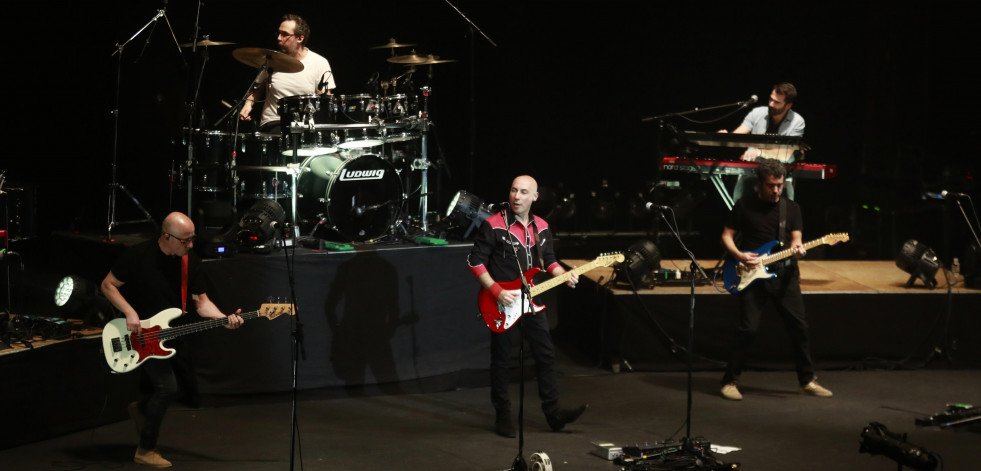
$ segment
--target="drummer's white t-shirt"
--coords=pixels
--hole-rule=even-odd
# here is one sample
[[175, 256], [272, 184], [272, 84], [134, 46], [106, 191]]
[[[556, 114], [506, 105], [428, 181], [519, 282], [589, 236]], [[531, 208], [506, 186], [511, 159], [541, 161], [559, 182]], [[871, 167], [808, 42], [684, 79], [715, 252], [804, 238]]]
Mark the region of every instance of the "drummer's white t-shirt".
[[[327, 85], [327, 89], [332, 89], [336, 87], [329, 62], [322, 56], [308, 49], [306, 56], [301, 61], [304, 66], [302, 71], [294, 73], [285, 73], [273, 71], [272, 78], [268, 83], [266, 91], [266, 98], [261, 116], [260, 125], [264, 125], [270, 122], [279, 120], [278, 109], [279, 100], [284, 97], [315, 94], [318, 86], [323, 80]], [[257, 82], [266, 83], [268, 75], [265, 71], [258, 77]]]

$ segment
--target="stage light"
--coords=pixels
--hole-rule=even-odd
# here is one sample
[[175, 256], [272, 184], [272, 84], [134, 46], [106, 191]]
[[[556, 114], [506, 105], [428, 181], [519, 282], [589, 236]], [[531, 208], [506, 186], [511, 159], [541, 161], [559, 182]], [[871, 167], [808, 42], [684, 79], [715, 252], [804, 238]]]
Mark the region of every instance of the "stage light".
[[640, 240], [631, 245], [624, 253], [625, 261], [616, 265], [615, 270], [616, 278], [617, 282], [629, 284], [635, 287], [640, 287], [649, 284], [655, 272], [660, 269], [661, 255], [656, 245], [651, 240]]
[[259, 199], [243, 216], [239, 224], [238, 241], [244, 247], [253, 248], [267, 244], [274, 239], [276, 231], [275, 224], [284, 224], [285, 211], [279, 203], [272, 199]]
[[56, 306], [67, 312], [71, 312], [78, 308], [83, 303], [89, 289], [88, 283], [82, 278], [75, 276], [67, 276], [60, 281], [55, 291], [55, 296], [54, 301]]
[[931, 289], [935, 288], [937, 284], [935, 275], [940, 266], [938, 259], [934, 251], [925, 245], [913, 239], [911, 239], [905, 242], [895, 261], [898, 267], [911, 275], [905, 286], [908, 288], [912, 287], [917, 278], [921, 279], [927, 287]]
[[871, 422], [861, 433], [862, 440], [859, 451], [861, 453], [867, 453], [871, 455], [884, 455], [896, 462], [901, 466], [907, 466], [913, 469], [923, 471], [930, 471], [936, 469], [938, 461], [936, 456], [924, 449], [908, 442], [906, 434], [897, 434], [889, 431], [883, 424], [876, 422]]
[[111, 304], [108, 300], [96, 292], [94, 284], [80, 277], [72, 275], [62, 278], [55, 290], [54, 302], [59, 309], [61, 315], [66, 318], [82, 319], [85, 324], [101, 327], [114, 317], [114, 313]]
[[459, 227], [466, 227], [463, 237], [465, 239], [469, 237], [472, 231], [478, 227], [482, 222], [492, 215], [494, 211], [487, 205], [483, 205], [483, 200], [467, 191], [461, 190], [454, 195], [447, 209], [446, 218]]

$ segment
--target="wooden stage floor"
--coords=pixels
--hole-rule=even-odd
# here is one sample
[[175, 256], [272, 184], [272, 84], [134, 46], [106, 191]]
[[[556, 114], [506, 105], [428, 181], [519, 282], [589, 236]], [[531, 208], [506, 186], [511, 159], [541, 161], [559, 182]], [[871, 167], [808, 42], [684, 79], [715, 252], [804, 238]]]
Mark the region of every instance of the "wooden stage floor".
[[[909, 275], [900, 269], [891, 261], [847, 261], [799, 260], [801, 274], [801, 288], [804, 293], [827, 294], [835, 293], [850, 294], [886, 294], [937, 293], [945, 291], [947, 282], [943, 271], [937, 271], [936, 278], [939, 284], [932, 290], [928, 288], [918, 279], [910, 289], [905, 287]], [[689, 286], [682, 282], [665, 285], [658, 285], [653, 288], [637, 290], [642, 294], [686, 294], [690, 292]], [[946, 272], [950, 278], [953, 293], [981, 293], [981, 290], [964, 287], [962, 276]], [[613, 273], [613, 267], [601, 267], [584, 274], [597, 283], [610, 279]], [[690, 262], [683, 260], [662, 260], [661, 268], [688, 272]], [[696, 286], [696, 294], [727, 294], [716, 289], [712, 284]], [[699, 265], [707, 271], [716, 265], [716, 261], [699, 260]], [[587, 260], [563, 260], [565, 264], [578, 266], [587, 263]]]

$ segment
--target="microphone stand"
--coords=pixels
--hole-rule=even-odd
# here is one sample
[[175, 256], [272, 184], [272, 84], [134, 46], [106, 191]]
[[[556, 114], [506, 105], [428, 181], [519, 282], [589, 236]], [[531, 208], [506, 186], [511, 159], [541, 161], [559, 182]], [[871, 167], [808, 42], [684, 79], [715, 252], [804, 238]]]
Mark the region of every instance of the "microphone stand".
[[[525, 381], [524, 340], [523, 321], [524, 313], [522, 313], [522, 318], [518, 320], [519, 338], [519, 358], [520, 372], [519, 393], [518, 422], [518, 451], [509, 471], [525, 471], [529, 468], [523, 456], [524, 436], [524, 415]], [[531, 300], [530, 287], [523, 274], [519, 276], [522, 281], [521, 293], [519, 301], [523, 311], [527, 301], [530, 305]]]
[[[686, 253], [691, 261], [690, 268], [690, 290], [688, 344], [687, 349], [687, 395], [686, 418], [686, 435], [683, 441], [682, 449], [687, 452], [698, 454], [692, 442], [691, 437], [692, 397], [693, 382], [692, 378], [693, 370], [694, 331], [695, 309], [695, 290], [697, 275], [699, 274], [705, 279], [710, 279], [697, 262], [696, 258], [684, 243], [676, 226], [672, 224], [665, 215], [663, 209], [659, 209], [658, 213], [674, 235], [680, 246]], [[672, 219], [674, 219], [673, 209], [668, 208], [672, 213]]]
[[[943, 317], [943, 325], [941, 334], [937, 344], [924, 361], [924, 366], [929, 365], [937, 355], [942, 355], [950, 366], [954, 363], [951, 354], [950, 343], [950, 323], [952, 312], [952, 287], [949, 277], [947, 281], [946, 305]], [[956, 198], [955, 201], [978, 247], [981, 248], [981, 239], [959, 198]], [[970, 195], [965, 195], [970, 200]], [[973, 199], [971, 202], [973, 208]], [[956, 280], [956, 274], [954, 278]]]
[[[476, 141], [476, 104], [475, 97], [476, 57], [474, 40], [476, 36], [473, 31], [477, 32], [482, 36], [494, 47], [498, 47], [496, 43], [460, 10], [448, 0], [444, 0], [460, 17], [470, 25], [469, 29], [471, 62], [470, 67], [470, 105], [469, 154], [469, 168], [474, 169]], [[474, 187], [473, 175], [473, 171], [470, 171], [469, 180], [469, 188]]]
[[[295, 284], [295, 276], [293, 260], [295, 253], [296, 242], [291, 224], [285, 223], [280, 226], [280, 236], [282, 241], [290, 291], [290, 300], [294, 315], [290, 317], [294, 320], [291, 332], [291, 358], [292, 374], [291, 407], [290, 470], [294, 470], [295, 452], [298, 446], [297, 440], [298, 432], [297, 409], [298, 399], [298, 365], [300, 357], [306, 360], [303, 335], [303, 325], [300, 319], [300, 313], [297, 307], [297, 302]], [[287, 244], [286, 240], [292, 240], [292, 244]]]
[[[115, 96], [115, 109], [111, 112], [114, 118], [113, 131], [113, 153], [111, 167], [111, 178], [108, 207], [106, 240], [111, 242], [113, 228], [118, 225], [145, 222], [152, 222], [155, 227], [159, 228], [149, 213], [129, 190], [118, 181], [119, 125], [120, 95], [122, 76], [122, 58], [125, 47], [151, 25], [156, 23], [160, 18], [164, 18], [173, 37], [173, 31], [166, 16], [165, 9], [159, 9], [153, 17], [129, 38], [121, 44], [117, 43], [115, 51], [111, 55], [115, 57], [118, 53]], [[116, 221], [117, 190], [122, 190], [144, 215], [144, 219], [128, 221]], [[174, 37], [175, 43], [180, 54], [180, 46]]]

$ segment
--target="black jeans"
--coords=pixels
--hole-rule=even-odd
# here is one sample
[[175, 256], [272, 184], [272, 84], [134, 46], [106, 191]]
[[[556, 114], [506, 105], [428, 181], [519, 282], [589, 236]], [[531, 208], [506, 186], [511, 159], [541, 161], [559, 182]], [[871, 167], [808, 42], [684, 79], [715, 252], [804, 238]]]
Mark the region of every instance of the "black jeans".
[[542, 402], [542, 409], [547, 416], [558, 412], [558, 395], [557, 378], [554, 366], [555, 353], [548, 327], [548, 320], [544, 311], [523, 316], [516, 326], [503, 333], [491, 333], [491, 401], [497, 411], [510, 411], [511, 402], [508, 391], [510, 358], [513, 344], [519, 337], [518, 329], [522, 329], [524, 338], [530, 349], [535, 362], [539, 396]]
[[744, 366], [746, 354], [758, 331], [763, 312], [768, 303], [773, 302], [790, 336], [799, 384], [805, 385], [814, 379], [814, 370], [810, 352], [808, 330], [799, 279], [799, 269], [795, 265], [787, 268], [775, 278], [756, 281], [738, 295], [741, 308], [741, 315], [729, 362], [722, 383], [726, 384], [738, 380]]
[[162, 422], [168, 408], [177, 396], [177, 381], [171, 359], [149, 359], [141, 367], [145, 378], [149, 382], [150, 394], [142, 398], [138, 403], [138, 407], [145, 417], [145, 422], [143, 428], [140, 432], [140, 447], [145, 450], [152, 450], [156, 448]]

